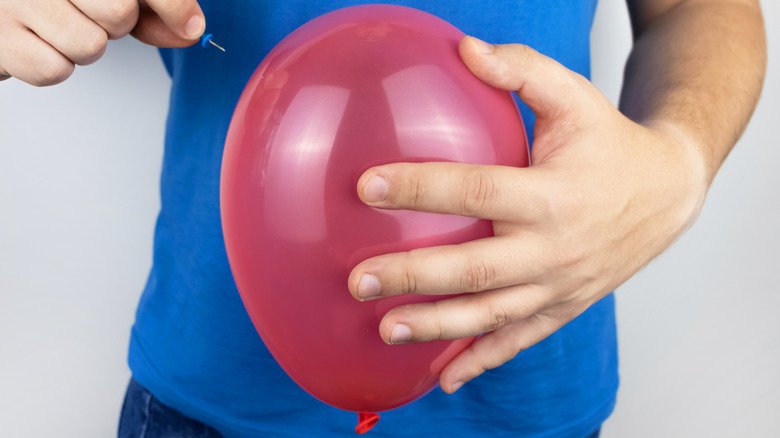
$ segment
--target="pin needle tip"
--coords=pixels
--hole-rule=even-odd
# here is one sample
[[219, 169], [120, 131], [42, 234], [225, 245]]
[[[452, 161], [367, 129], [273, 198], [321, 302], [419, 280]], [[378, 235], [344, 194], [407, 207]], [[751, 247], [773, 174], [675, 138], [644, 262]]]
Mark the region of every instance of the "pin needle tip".
[[223, 47], [216, 43], [212, 40], [207, 41], [212, 45], [218, 49], [223, 52], [227, 52], [226, 51]]

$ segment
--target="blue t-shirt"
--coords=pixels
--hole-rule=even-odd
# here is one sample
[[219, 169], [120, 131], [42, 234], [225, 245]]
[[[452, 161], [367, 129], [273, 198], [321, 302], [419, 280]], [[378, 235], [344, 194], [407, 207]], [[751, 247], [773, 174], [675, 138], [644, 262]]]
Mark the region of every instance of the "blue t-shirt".
[[[201, 0], [210, 31], [229, 52], [197, 47], [161, 51], [166, 67], [173, 80], [161, 180], [161, 208], [155, 232], [153, 267], [139, 306], [130, 341], [129, 364], [136, 379], [166, 404], [221, 431], [226, 436], [327, 436], [352, 434], [357, 416], [321, 403], [300, 389], [278, 366], [253, 328], [233, 281], [224, 248], [219, 211], [219, 175], [224, 142], [234, 108], [248, 78], [269, 50], [287, 34], [312, 18], [335, 9], [361, 2], [313, 0]], [[375, 436], [476, 436], [487, 435], [584, 437], [600, 425], [613, 410], [618, 382], [613, 295], [609, 295], [550, 337], [499, 368], [486, 372], [450, 397], [438, 389], [415, 402], [386, 413], [371, 433]], [[518, 0], [464, 1], [419, 0], [395, 2], [433, 13], [467, 33], [495, 43], [518, 42], [528, 44], [583, 75], [589, 75], [589, 37], [596, 0]], [[533, 114], [523, 105], [522, 112], [527, 127], [533, 126]]]

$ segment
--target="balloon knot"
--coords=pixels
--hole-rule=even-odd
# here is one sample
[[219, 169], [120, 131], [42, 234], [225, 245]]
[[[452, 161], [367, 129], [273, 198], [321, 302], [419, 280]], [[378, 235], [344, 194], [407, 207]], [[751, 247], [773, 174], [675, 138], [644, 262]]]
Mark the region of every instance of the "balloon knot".
[[358, 412], [358, 422], [355, 428], [355, 434], [364, 434], [371, 430], [378, 422], [380, 418], [379, 414], [371, 412]]

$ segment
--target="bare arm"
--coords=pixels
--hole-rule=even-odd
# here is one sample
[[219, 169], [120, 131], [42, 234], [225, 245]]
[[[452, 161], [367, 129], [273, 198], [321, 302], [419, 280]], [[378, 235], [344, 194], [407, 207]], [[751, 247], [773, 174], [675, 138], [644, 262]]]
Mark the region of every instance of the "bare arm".
[[675, 127], [691, 138], [702, 155], [708, 180], [712, 179], [745, 127], [758, 99], [763, 82], [766, 66], [766, 46], [763, 22], [758, 0], [628, 0], [635, 40], [634, 46], [626, 66], [624, 86], [620, 104], [621, 111], [641, 124], [663, 124]]

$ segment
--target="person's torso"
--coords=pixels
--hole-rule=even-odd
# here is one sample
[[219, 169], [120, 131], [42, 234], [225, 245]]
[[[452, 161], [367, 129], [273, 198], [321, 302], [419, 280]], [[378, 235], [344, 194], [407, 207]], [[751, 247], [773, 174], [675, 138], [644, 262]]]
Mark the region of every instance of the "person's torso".
[[[295, 385], [270, 356], [248, 318], [234, 284], [225, 253], [219, 214], [219, 179], [222, 151], [233, 110], [246, 82], [267, 52], [287, 34], [313, 17], [360, 1], [322, 1], [200, 0], [208, 22], [207, 30], [228, 52], [198, 46], [161, 52], [173, 81], [161, 181], [161, 210], [155, 234], [153, 267], [137, 313], [130, 346], [130, 365], [136, 379], [165, 403], [232, 436], [286, 436], [347, 434], [354, 425], [354, 415], [322, 404]], [[487, 372], [450, 397], [438, 389], [417, 401], [387, 413], [371, 433], [377, 436], [415, 436], [427, 433], [470, 436], [482, 434], [505, 434], [515, 436], [587, 436], [611, 411], [618, 382], [613, 299], [611, 294], [558, 332], [499, 368]], [[392, 2], [421, 9], [443, 18], [467, 33], [494, 43], [526, 43], [583, 75], [589, 76], [589, 36], [596, 0], [541, 0], [445, 1], [428, 0]], [[521, 111], [530, 135], [534, 116], [523, 106]]]

